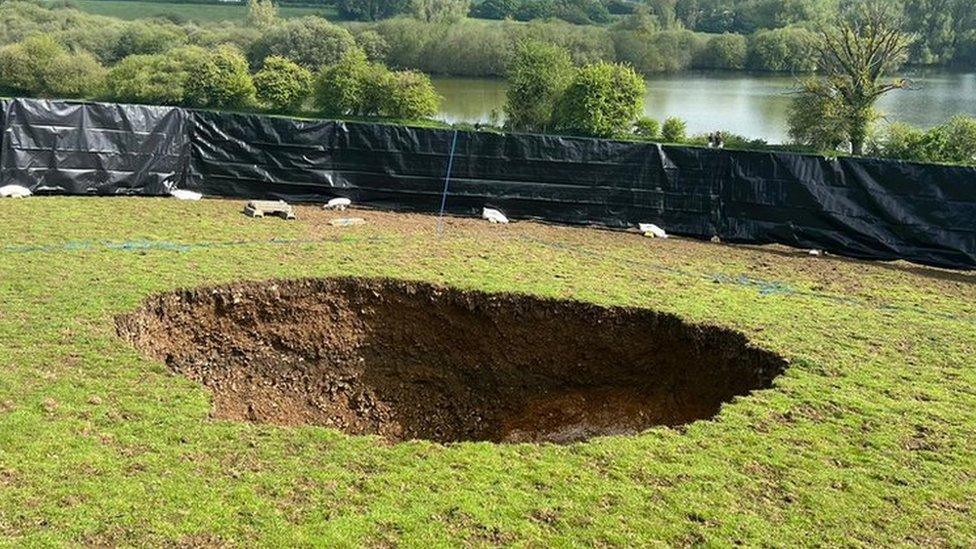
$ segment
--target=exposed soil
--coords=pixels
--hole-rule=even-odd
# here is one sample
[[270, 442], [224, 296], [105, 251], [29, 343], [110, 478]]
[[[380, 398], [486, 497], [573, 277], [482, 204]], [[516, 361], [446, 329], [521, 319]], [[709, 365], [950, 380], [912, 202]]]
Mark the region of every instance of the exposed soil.
[[336, 278], [250, 283], [174, 292], [150, 298], [140, 310], [117, 318], [118, 333], [152, 357], [208, 387], [213, 392], [214, 414], [221, 418], [287, 424], [328, 425], [352, 434], [378, 434], [390, 440], [426, 439], [442, 442], [477, 440], [504, 442], [572, 442], [598, 435], [634, 434], [656, 425], [678, 425], [713, 416], [732, 397], [769, 386], [787, 363], [775, 354], [750, 346], [744, 335], [724, 328], [689, 324], [675, 316], [637, 308], [604, 307], [573, 301], [544, 299], [522, 295], [471, 292], [419, 283], [377, 279]]

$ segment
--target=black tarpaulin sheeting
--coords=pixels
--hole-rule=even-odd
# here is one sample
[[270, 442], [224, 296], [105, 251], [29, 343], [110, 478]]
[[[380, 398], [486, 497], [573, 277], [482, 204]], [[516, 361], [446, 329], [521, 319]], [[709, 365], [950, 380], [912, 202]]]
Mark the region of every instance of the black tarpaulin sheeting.
[[[714, 234], [715, 163], [696, 159], [681, 173], [659, 145], [562, 137], [458, 132], [446, 206], [448, 213], [478, 215], [484, 206], [502, 208], [509, 217], [624, 227], [636, 222], [667, 219], [673, 232], [687, 234]], [[424, 129], [387, 125], [295, 120], [262, 116], [194, 111], [189, 188], [209, 194], [316, 201], [339, 195], [373, 206], [420, 211], [436, 211], [440, 206], [454, 133], [450, 130]], [[683, 159], [695, 153], [678, 149], [669, 154]]]
[[182, 182], [188, 159], [188, 141], [187, 111], [178, 108], [96, 103], [74, 103], [58, 101], [15, 99], [3, 102], [3, 141], [0, 159], [0, 179], [6, 184], [17, 184], [38, 192], [108, 195], [117, 194], [152, 195], [166, 194]]
[[469, 132], [186, 110], [177, 108], [16, 100], [3, 102], [2, 184], [17, 183], [34, 190], [78, 194], [120, 194], [163, 195], [175, 188], [195, 189], [207, 195], [243, 198], [276, 198], [298, 202], [322, 202], [339, 195], [373, 207], [429, 212], [439, 211], [449, 162], [453, 164], [445, 211], [476, 216], [486, 206], [500, 209], [511, 218], [620, 227], [652, 222], [675, 234], [745, 243], [777, 243], [862, 258], [898, 259], [951, 268], [976, 269], [976, 168], [857, 158], [833, 159], [781, 152], [746, 152], [567, 137]]

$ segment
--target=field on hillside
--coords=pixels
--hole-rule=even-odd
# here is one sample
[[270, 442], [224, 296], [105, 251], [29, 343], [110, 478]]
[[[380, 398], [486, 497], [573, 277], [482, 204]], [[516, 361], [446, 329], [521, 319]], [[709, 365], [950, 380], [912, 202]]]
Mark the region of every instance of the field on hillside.
[[[0, 201], [0, 470], [0, 540], [12, 545], [500, 545], [775, 545], [975, 545], [976, 526], [976, 275], [894, 263], [865, 263], [774, 247], [747, 247], [524, 222], [496, 226], [474, 219], [447, 218], [440, 235], [435, 217], [357, 210], [336, 215], [312, 206], [297, 207], [298, 221], [245, 218], [240, 201], [181, 202], [169, 199], [37, 197]], [[319, 426], [283, 426], [222, 419], [207, 389], [140, 352], [117, 334], [116, 317], [139, 309], [150, 295], [229, 282], [340, 276], [399, 278], [485, 292], [508, 292], [644, 308], [739, 331], [753, 343], [788, 360], [789, 366], [771, 387], [725, 404], [714, 419], [567, 445], [528, 444], [393, 442]], [[341, 214], [364, 217], [366, 225], [334, 228], [327, 222]], [[430, 331], [451, 332], [451, 326], [429, 326]]]
[[[230, 20], [235, 21], [243, 21], [246, 11], [245, 4], [205, 4], [173, 3], [162, 1], [96, 0], [77, 0], [73, 2], [79, 10], [99, 15], [115, 17], [128, 20], [158, 16], [177, 15], [187, 19], [202, 22]], [[279, 16], [287, 18], [315, 15], [332, 20], [340, 19], [338, 13], [333, 6], [325, 7], [279, 6]]]

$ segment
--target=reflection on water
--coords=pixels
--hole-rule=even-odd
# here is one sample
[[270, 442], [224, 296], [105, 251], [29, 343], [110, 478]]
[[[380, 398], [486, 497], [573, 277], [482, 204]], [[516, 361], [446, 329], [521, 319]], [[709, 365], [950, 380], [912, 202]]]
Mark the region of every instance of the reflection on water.
[[[720, 129], [773, 142], [782, 142], [787, 138], [786, 117], [791, 95], [797, 86], [797, 79], [791, 76], [778, 76], [761, 74], [710, 72], [693, 72], [669, 75], [658, 75], [648, 79], [645, 100], [645, 115], [659, 119], [677, 115], [687, 121], [690, 133], [704, 133]], [[898, 120], [925, 127], [939, 124], [958, 114], [976, 116], [976, 73], [963, 73], [940, 70], [906, 72], [913, 82], [913, 90], [891, 92], [880, 101], [879, 107], [888, 121]], [[434, 78], [434, 84], [444, 99], [439, 118], [449, 122], [489, 122], [493, 110], [501, 117], [505, 98], [505, 81], [496, 79], [450, 78]]]

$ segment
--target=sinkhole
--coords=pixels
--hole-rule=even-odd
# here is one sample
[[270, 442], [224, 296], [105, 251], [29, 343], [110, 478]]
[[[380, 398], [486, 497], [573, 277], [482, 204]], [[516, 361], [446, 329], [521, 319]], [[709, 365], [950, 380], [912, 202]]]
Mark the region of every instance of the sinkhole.
[[495, 294], [388, 279], [328, 278], [236, 284], [179, 291], [151, 297], [137, 311], [116, 318], [118, 333], [146, 354], [207, 387], [212, 392], [213, 414], [218, 418], [290, 425], [311, 424], [333, 427], [350, 434], [378, 435], [392, 441], [426, 439], [441, 442], [471, 441], [568, 443], [602, 435], [630, 435], [657, 425], [675, 426], [714, 416], [725, 401], [771, 385], [787, 363], [774, 353], [750, 345], [745, 336], [729, 329], [688, 323], [673, 315], [640, 308], [615, 307], [505, 293]]

